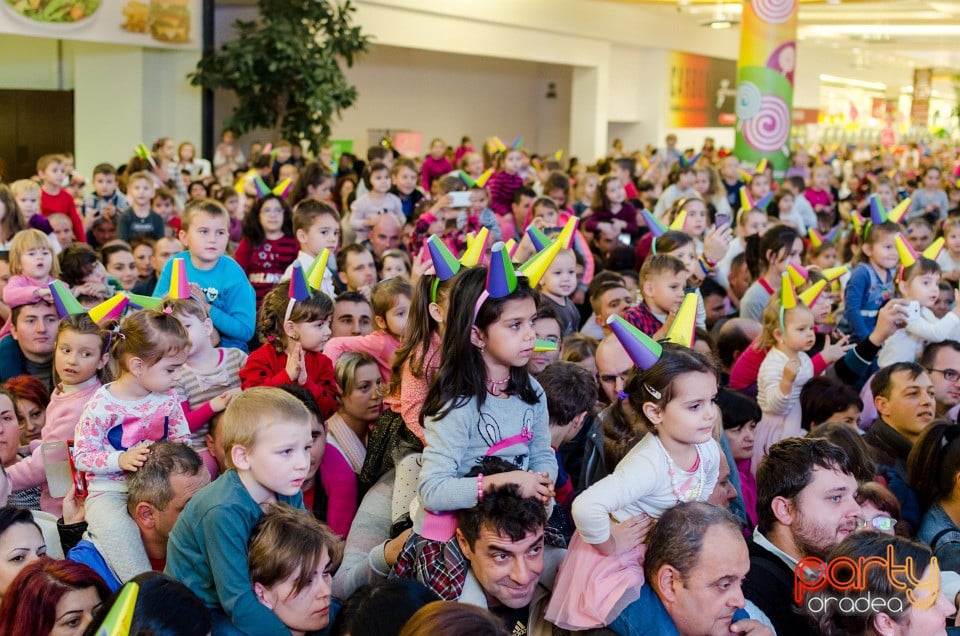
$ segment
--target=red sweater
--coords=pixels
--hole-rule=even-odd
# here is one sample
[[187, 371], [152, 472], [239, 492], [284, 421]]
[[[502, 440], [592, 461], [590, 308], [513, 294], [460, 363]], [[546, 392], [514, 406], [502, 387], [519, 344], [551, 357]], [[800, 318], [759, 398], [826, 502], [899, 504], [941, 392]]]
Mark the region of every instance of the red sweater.
[[[250, 353], [244, 367], [240, 370], [241, 388], [245, 390], [257, 386], [277, 386], [296, 383], [290, 377], [285, 369], [287, 353], [277, 353], [272, 344], [268, 343]], [[308, 378], [305, 386], [316, 399], [325, 421], [337, 411], [339, 391], [335, 382], [333, 365], [323, 353], [304, 352]]]
[[258, 308], [262, 298], [282, 281], [282, 277], [286, 269], [297, 257], [299, 253], [299, 244], [295, 238], [285, 236], [278, 239], [265, 241], [259, 245], [254, 246], [245, 238], [241, 240], [235, 253], [234, 258], [247, 274], [248, 279], [255, 291]]
[[48, 217], [53, 214], [58, 213], [66, 215], [71, 221], [76, 241], [86, 243], [86, 235], [83, 223], [77, 212], [76, 206], [72, 197], [66, 189], [61, 189], [58, 194], [54, 195], [49, 194], [44, 188], [41, 188], [41, 212], [44, 217]]

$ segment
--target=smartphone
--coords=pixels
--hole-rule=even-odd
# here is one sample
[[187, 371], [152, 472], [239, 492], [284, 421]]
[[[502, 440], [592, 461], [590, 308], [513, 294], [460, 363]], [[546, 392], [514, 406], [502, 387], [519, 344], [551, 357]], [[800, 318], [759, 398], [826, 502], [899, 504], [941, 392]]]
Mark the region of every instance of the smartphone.
[[462, 208], [469, 207], [470, 203], [470, 195], [469, 191], [455, 191], [449, 193], [451, 201], [451, 207], [456, 208]]
[[42, 443], [41, 450], [48, 488], [51, 496], [57, 498], [64, 497], [73, 485], [73, 470], [69, 447], [66, 441]]
[[715, 223], [717, 228], [722, 228], [729, 227], [730, 222], [731, 218], [729, 214], [722, 213], [718, 213], [716, 216]]

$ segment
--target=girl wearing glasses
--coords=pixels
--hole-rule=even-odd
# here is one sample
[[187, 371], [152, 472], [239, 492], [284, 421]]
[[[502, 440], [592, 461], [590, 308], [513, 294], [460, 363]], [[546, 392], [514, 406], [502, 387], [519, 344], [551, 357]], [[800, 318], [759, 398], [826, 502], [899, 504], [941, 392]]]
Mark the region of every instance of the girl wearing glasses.
[[242, 238], [237, 248], [234, 258], [247, 274], [248, 279], [255, 291], [258, 311], [264, 296], [282, 280], [282, 276], [288, 266], [296, 259], [299, 252], [299, 244], [294, 236], [292, 224], [292, 212], [283, 198], [272, 194], [268, 194], [258, 200], [244, 218], [242, 232]]

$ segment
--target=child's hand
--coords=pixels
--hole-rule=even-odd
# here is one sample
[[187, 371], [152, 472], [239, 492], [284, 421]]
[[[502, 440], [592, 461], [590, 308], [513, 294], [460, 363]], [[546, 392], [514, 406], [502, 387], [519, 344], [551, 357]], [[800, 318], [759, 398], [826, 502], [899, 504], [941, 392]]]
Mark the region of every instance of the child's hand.
[[719, 262], [726, 254], [733, 237], [732, 231], [728, 225], [720, 228], [715, 227], [708, 231], [704, 239], [704, 248], [703, 253], [706, 258], [713, 262]]
[[37, 297], [41, 300], [45, 302], [52, 302], [52, 294], [49, 288], [39, 288], [36, 293]]
[[416, 288], [417, 284], [422, 276], [427, 275], [435, 275], [435, 269], [431, 258], [428, 256], [426, 244], [424, 244], [417, 255], [413, 260], [411, 270], [411, 283], [412, 287]]
[[824, 347], [821, 352], [821, 356], [828, 365], [838, 360], [850, 349], [855, 346], [849, 342], [849, 335], [843, 335], [833, 343], [828, 335]]
[[73, 485], [63, 499], [62, 514], [63, 520], [65, 525], [80, 523], [85, 521], [85, 500], [76, 496], [76, 487]]
[[384, 544], [384, 560], [389, 567], [393, 567], [396, 563], [404, 545], [412, 532], [412, 529], [407, 529], [395, 538], [388, 541]]
[[144, 464], [146, 459], [150, 452], [149, 446], [137, 446], [122, 453], [119, 459], [119, 465], [121, 469], [131, 472], [135, 472]]
[[611, 535], [614, 545], [614, 552], [618, 553], [629, 550], [643, 543], [652, 527], [653, 523], [653, 519], [644, 513], [641, 513], [621, 523], [613, 523], [611, 530]]
[[798, 375], [800, 364], [799, 358], [794, 358], [785, 365], [783, 372], [783, 379], [791, 385]]
[[358, 288], [357, 292], [364, 296], [367, 300], [369, 302], [371, 298], [371, 292], [372, 290], [370, 285], [365, 285]]
[[232, 399], [241, 393], [241, 388], [236, 388], [225, 392], [213, 398], [210, 402], [211, 408], [213, 411], [218, 413], [224, 411]]
[[202, 303], [205, 307], [208, 313], [210, 309], [210, 305], [207, 301], [206, 295], [203, 291], [201, 287], [197, 283], [191, 282], [188, 286], [192, 297]]

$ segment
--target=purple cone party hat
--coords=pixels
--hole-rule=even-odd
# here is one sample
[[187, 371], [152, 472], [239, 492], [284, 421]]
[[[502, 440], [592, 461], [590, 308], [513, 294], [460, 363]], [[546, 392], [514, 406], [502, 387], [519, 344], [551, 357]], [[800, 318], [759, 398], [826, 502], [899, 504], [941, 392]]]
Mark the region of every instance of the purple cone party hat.
[[529, 238], [538, 252], [546, 248], [551, 242], [549, 238], [544, 234], [541, 229], [531, 224], [526, 231]]
[[699, 298], [698, 294], [691, 292], [686, 294], [676, 314], [673, 322], [666, 336], [666, 341], [690, 348], [693, 344], [695, 335], [697, 306], [698, 306]]
[[872, 224], [877, 225], [884, 223], [887, 219], [887, 213], [877, 195], [873, 194], [870, 199], [870, 220]]
[[645, 209], [642, 209], [641, 214], [649, 229], [654, 238], [654, 239], [658, 238], [668, 231], [670, 229], [662, 223], [653, 213]]
[[503, 243], [498, 241], [491, 247], [491, 260], [487, 274], [486, 287], [486, 293], [492, 298], [504, 298], [516, 290], [518, 282], [515, 270]]
[[431, 235], [427, 241], [427, 245], [437, 278], [442, 281], [448, 280], [454, 276], [459, 272], [462, 265], [437, 235]]
[[83, 313], [86, 311], [79, 302], [60, 280], [53, 280], [48, 286], [51, 292], [54, 304], [57, 310], [58, 316], [62, 319], [72, 315]]
[[288, 289], [288, 296], [291, 300], [298, 301], [306, 300], [311, 296], [303, 270], [302, 265], [299, 261], [294, 261], [293, 266], [292, 273]]
[[632, 325], [618, 314], [613, 314], [608, 318], [607, 322], [613, 333], [622, 345], [637, 368], [645, 370], [653, 366], [659, 359], [662, 353], [662, 345], [654, 340]]
[[307, 283], [310, 288], [318, 290], [321, 288], [322, 281], [326, 271], [330, 255], [329, 248], [324, 248], [317, 256], [309, 268], [306, 274]]
[[172, 299], [185, 299], [190, 297], [189, 282], [187, 278], [186, 268], [186, 264], [183, 258], [175, 258], [172, 263], [170, 288], [167, 295]]
[[130, 301], [125, 294], [117, 292], [117, 294], [92, 308], [87, 312], [93, 321], [98, 324], [105, 320], [112, 319], [119, 319]]

